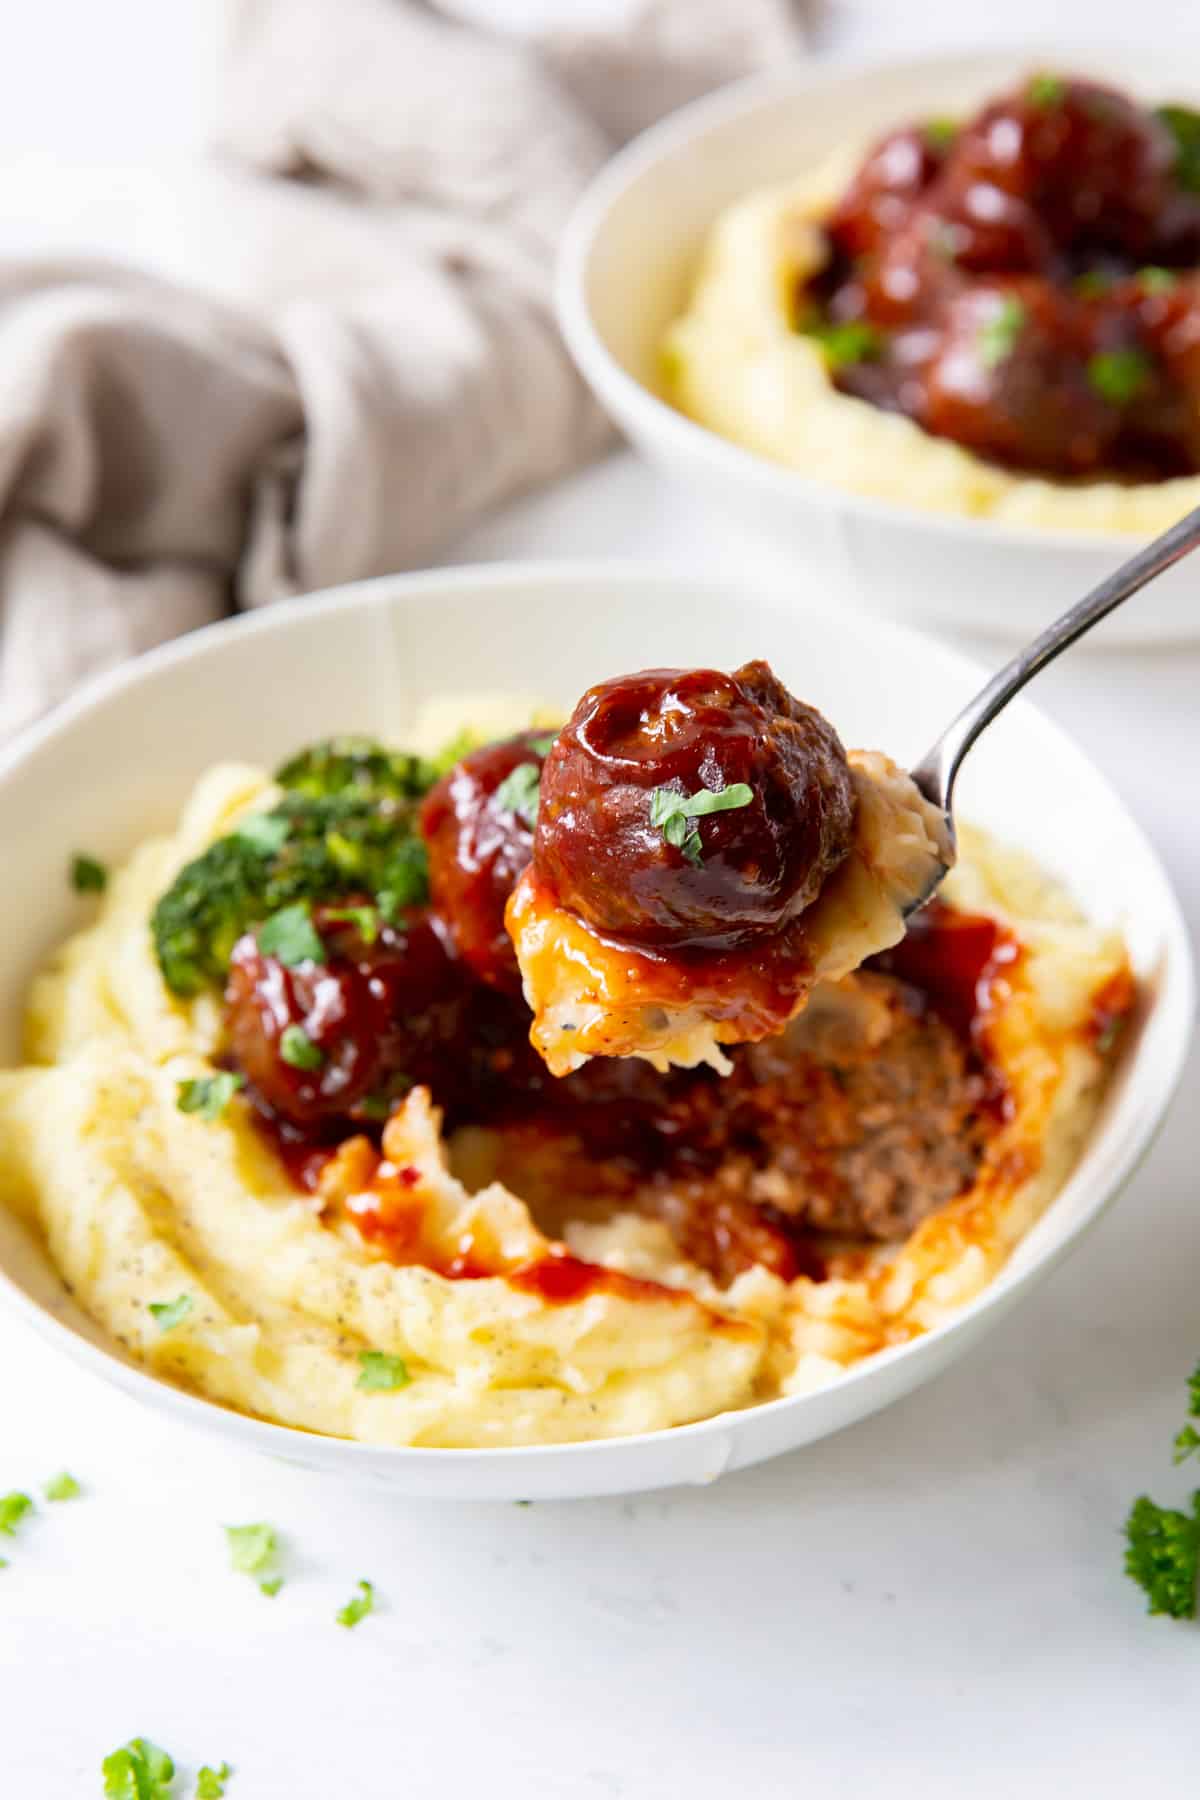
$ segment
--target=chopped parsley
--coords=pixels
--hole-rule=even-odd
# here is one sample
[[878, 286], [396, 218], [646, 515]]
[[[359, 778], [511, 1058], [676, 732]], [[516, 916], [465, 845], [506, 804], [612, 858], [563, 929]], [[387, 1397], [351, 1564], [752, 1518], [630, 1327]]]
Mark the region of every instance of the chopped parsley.
[[371, 946], [377, 941], [380, 924], [380, 912], [378, 906], [368, 905], [335, 908], [326, 908], [325, 915], [326, 920], [349, 923], [354, 926], [364, 945]]
[[516, 766], [497, 787], [495, 794], [496, 801], [503, 808], [521, 818], [532, 829], [536, 826], [539, 794], [540, 771], [537, 763], [525, 762]]
[[1125, 1525], [1126, 1545], [1125, 1572], [1146, 1591], [1149, 1614], [1191, 1619], [1196, 1615], [1197, 1579], [1200, 1568], [1200, 1490], [1192, 1496], [1190, 1513], [1159, 1506], [1144, 1494], [1135, 1501]]
[[1060, 77], [1047, 73], [1040, 73], [1030, 79], [1027, 89], [1027, 97], [1031, 104], [1037, 107], [1047, 109], [1057, 106], [1066, 96], [1066, 83]]
[[530, 747], [536, 754], [544, 758], [548, 756], [558, 736], [558, 732], [550, 732], [545, 735], [530, 739]]
[[258, 1577], [258, 1585], [261, 1592], [268, 1597], [274, 1597], [281, 1589], [284, 1579], [272, 1568], [279, 1554], [279, 1539], [274, 1528], [264, 1522], [240, 1526], [226, 1526], [225, 1530], [232, 1568], [236, 1571]]
[[147, 1739], [139, 1737], [107, 1756], [102, 1765], [105, 1800], [168, 1800], [169, 1791], [175, 1776], [175, 1765], [170, 1755]]
[[[1135, 1501], [1125, 1524], [1126, 1549], [1125, 1572], [1146, 1591], [1149, 1613], [1183, 1619], [1196, 1617], [1197, 1585], [1200, 1578], [1200, 1489], [1192, 1493], [1189, 1511], [1161, 1507], [1144, 1494]], [[1174, 1440], [1174, 1461], [1179, 1464], [1200, 1449], [1200, 1435], [1190, 1423], [1184, 1426]], [[1189, 1378], [1189, 1417], [1200, 1420], [1200, 1363]]]
[[225, 1784], [231, 1777], [233, 1772], [230, 1765], [223, 1761], [218, 1767], [204, 1766], [198, 1771], [195, 1793], [195, 1800], [222, 1800], [225, 1795]]
[[357, 1584], [358, 1592], [336, 1613], [336, 1622], [346, 1628], [353, 1628], [374, 1610], [374, 1589], [372, 1583], [362, 1578]]
[[359, 1352], [360, 1372], [355, 1384], [358, 1389], [370, 1392], [396, 1391], [409, 1384], [411, 1377], [406, 1364], [400, 1356], [373, 1350]]
[[282, 1032], [279, 1040], [280, 1056], [285, 1063], [302, 1071], [313, 1071], [323, 1066], [324, 1054], [300, 1025], [291, 1022]]
[[1114, 277], [1108, 272], [1101, 270], [1088, 270], [1076, 277], [1072, 284], [1073, 293], [1084, 299], [1098, 298], [1110, 292], [1114, 284]]
[[46, 1483], [43, 1490], [45, 1498], [51, 1502], [61, 1502], [81, 1496], [82, 1489], [78, 1481], [69, 1473], [64, 1471]]
[[0, 1497], [0, 1532], [8, 1536], [15, 1536], [17, 1527], [29, 1512], [34, 1511], [34, 1503], [28, 1494], [18, 1491], [12, 1491]]
[[322, 962], [325, 953], [323, 943], [312, 921], [308, 905], [304, 902], [296, 902], [274, 913], [265, 920], [258, 932], [258, 943], [262, 954], [272, 956], [287, 967], [295, 967], [305, 962]]
[[194, 1301], [191, 1293], [183, 1292], [174, 1301], [149, 1303], [148, 1309], [162, 1333], [168, 1332], [176, 1328], [189, 1316], [193, 1309]]
[[653, 790], [650, 801], [650, 825], [662, 829], [665, 842], [680, 850], [687, 860], [697, 865], [702, 861], [702, 846], [699, 831], [693, 821], [698, 817], [744, 807], [753, 801], [753, 790], [746, 783], [736, 783], [719, 790], [701, 788], [690, 797], [667, 786]]
[[927, 121], [924, 127], [924, 135], [926, 143], [933, 152], [940, 154], [948, 150], [958, 135], [959, 127], [958, 122], [952, 118], [938, 117]]
[[70, 871], [71, 885], [77, 893], [104, 893], [108, 882], [108, 873], [104, 864], [84, 853], [76, 853], [72, 859]]
[[1134, 346], [1094, 353], [1087, 363], [1087, 377], [1091, 386], [1102, 398], [1117, 406], [1127, 404], [1144, 388], [1151, 371], [1151, 360], [1145, 352]]
[[1015, 296], [1009, 295], [1002, 298], [996, 308], [983, 323], [978, 333], [977, 350], [980, 361], [989, 370], [997, 368], [1012, 353], [1025, 322], [1026, 314], [1025, 307]]
[[231, 835], [267, 855], [278, 854], [287, 840], [289, 827], [287, 818], [280, 814], [259, 812], [247, 815], [234, 829]]
[[222, 1115], [236, 1091], [244, 1086], [245, 1076], [231, 1071], [221, 1071], [211, 1076], [185, 1079], [178, 1082], [176, 1103], [178, 1110], [186, 1114], [194, 1114], [211, 1123]]
[[1156, 109], [1156, 116], [1170, 134], [1174, 142], [1176, 156], [1174, 172], [1180, 187], [1192, 192], [1200, 192], [1200, 112], [1181, 105], [1167, 105]]
[[821, 347], [829, 367], [835, 370], [849, 364], [876, 360], [882, 355], [886, 342], [884, 335], [874, 326], [864, 321], [832, 323], [813, 318], [802, 323], [799, 328], [803, 335], [813, 338]]
[[1154, 265], [1150, 265], [1137, 270], [1137, 280], [1145, 292], [1151, 294], [1161, 294], [1173, 290], [1178, 282], [1178, 274], [1168, 269]]

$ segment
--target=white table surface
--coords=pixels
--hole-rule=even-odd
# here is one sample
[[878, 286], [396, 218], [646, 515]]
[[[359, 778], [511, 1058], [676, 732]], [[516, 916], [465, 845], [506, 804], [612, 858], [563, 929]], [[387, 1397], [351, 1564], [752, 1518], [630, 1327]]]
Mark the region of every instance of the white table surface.
[[[101, 1755], [136, 1732], [168, 1746], [188, 1769], [225, 1758], [237, 1766], [230, 1800], [548, 1796], [563, 1800], [870, 1795], [1011, 1800], [1016, 1794], [1196, 1795], [1200, 1630], [1147, 1619], [1121, 1568], [1120, 1524], [1132, 1495], [1147, 1486], [1165, 1500], [1190, 1485], [1169, 1464], [1187, 1373], [1200, 1353], [1197, 1063], [1180, 1103], [1128, 1194], [1064, 1267], [968, 1360], [888, 1413], [808, 1450], [709, 1488], [635, 1499], [517, 1507], [408, 1504], [232, 1452], [145, 1415], [0, 1317], [0, 1489], [37, 1486], [65, 1465], [86, 1485], [82, 1500], [39, 1508], [0, 1575], [0, 1795], [62, 1800], [99, 1794]], [[118, 0], [103, 8], [45, 0], [22, 20], [0, 111], [0, 247], [126, 248], [173, 266], [180, 251], [170, 198], [198, 143], [212, 76], [213, 20], [204, 8]], [[1200, 916], [1200, 849], [1195, 831], [1200, 654], [1077, 656], [1044, 679], [1040, 697], [1104, 767], [1160, 845], [1193, 922]], [[625, 455], [476, 529], [458, 557], [617, 553], [694, 566], [744, 567], [744, 556], [709, 519]], [[835, 6], [826, 36], [847, 47], [971, 41], [966, 8], [890, 8], [881, 3]], [[228, 1569], [221, 1523], [272, 1520], [287, 1538], [287, 1586], [273, 1601]], [[332, 1623], [360, 1574], [377, 1583], [381, 1609], [352, 1634]], [[1185, 6], [1139, 6], [1139, 29], [1181, 30]], [[1077, 9], [1076, 27], [1118, 36], [1119, 13]], [[1040, 7], [1006, 6], [1008, 36], [1038, 21]], [[75, 44], [63, 87], [61, 44]]]

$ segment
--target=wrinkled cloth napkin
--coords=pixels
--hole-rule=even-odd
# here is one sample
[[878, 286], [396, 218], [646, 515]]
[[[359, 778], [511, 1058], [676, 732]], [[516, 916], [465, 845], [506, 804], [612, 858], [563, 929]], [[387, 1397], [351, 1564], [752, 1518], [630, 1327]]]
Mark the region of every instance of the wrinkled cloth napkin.
[[795, 55], [801, 40], [790, 0], [298, 0], [235, 0], [215, 151], [239, 171], [228, 227], [259, 252], [262, 282], [247, 306], [114, 265], [11, 262], [0, 266], [0, 737], [30, 720], [88, 675], [234, 609], [421, 562], [482, 509], [572, 468], [604, 446], [608, 429], [569, 362], [554, 326], [548, 297], [555, 241], [577, 195], [619, 140], [716, 83]]

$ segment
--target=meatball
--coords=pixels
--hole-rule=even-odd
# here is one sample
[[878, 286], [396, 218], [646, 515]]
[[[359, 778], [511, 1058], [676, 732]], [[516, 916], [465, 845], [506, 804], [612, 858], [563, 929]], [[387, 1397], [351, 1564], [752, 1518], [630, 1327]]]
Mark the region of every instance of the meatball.
[[978, 282], [948, 307], [943, 332], [925, 371], [917, 419], [929, 432], [955, 440], [982, 456], [1009, 465], [1076, 476], [1103, 467], [1114, 447], [1121, 425], [1121, 413], [1088, 376], [1094, 338], [1086, 310], [1035, 277], [1007, 282]]
[[[246, 933], [234, 948], [226, 991], [226, 1025], [231, 1050], [256, 1099], [289, 1124], [309, 1130], [329, 1122], [376, 1118], [382, 1104], [416, 1082], [434, 1083], [461, 1030], [465, 988], [436, 918], [416, 908], [400, 926], [382, 925], [374, 942], [366, 943], [353, 923], [330, 916], [341, 909], [316, 909], [313, 921], [327, 949], [326, 960], [289, 965], [261, 949], [255, 932]], [[291, 1027], [305, 1034], [287, 1060], [284, 1037]]]
[[[428, 847], [430, 887], [434, 908], [449, 928], [458, 955], [478, 979], [503, 990], [520, 993], [520, 980], [515, 955], [504, 925], [504, 907], [518, 877], [532, 860], [537, 784], [547, 743], [546, 735], [526, 732], [470, 753], [433, 788], [422, 805], [420, 826]], [[522, 768], [531, 770], [528, 780], [512, 779]]]
[[915, 201], [930, 184], [942, 163], [942, 148], [935, 134], [917, 127], [906, 127], [889, 133], [874, 145], [826, 226], [829, 236], [838, 253], [852, 259], [870, 254], [903, 225]]
[[[594, 930], [648, 948], [731, 948], [780, 929], [808, 906], [849, 851], [855, 800], [845, 752], [835, 732], [817, 711], [794, 698], [763, 662], [752, 662], [730, 676], [711, 669], [655, 669], [601, 683], [586, 692], [546, 759], [534, 847], [534, 873], [566, 908]], [[750, 791], [744, 805], [670, 818], [671, 801], [714, 795], [743, 784]]]
[[977, 182], [1032, 205], [1059, 250], [1108, 249], [1139, 259], [1149, 251], [1170, 186], [1176, 151], [1169, 131], [1155, 116], [1115, 91], [1095, 83], [1040, 76], [1025, 84], [1020, 90], [986, 107], [958, 137], [947, 165], [946, 179], [965, 191]]

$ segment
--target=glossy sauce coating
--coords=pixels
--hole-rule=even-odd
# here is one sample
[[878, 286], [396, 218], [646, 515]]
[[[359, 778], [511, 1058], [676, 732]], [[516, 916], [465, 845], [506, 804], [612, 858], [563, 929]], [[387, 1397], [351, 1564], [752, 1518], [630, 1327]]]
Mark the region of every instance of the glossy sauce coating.
[[[853, 789], [842, 743], [821, 715], [792, 696], [761, 661], [728, 675], [712, 669], [652, 669], [599, 684], [587, 691], [553, 745], [543, 773], [534, 852], [536, 881], [594, 931], [647, 951], [729, 950], [777, 932], [801, 913], [848, 852], [853, 818]], [[751, 790], [747, 803], [688, 820], [688, 844], [673, 841], [653, 815], [654, 795], [688, 799], [741, 785]]]
[[530, 731], [484, 747], [467, 755], [432, 789], [423, 804], [419, 823], [428, 848], [430, 889], [434, 908], [451, 933], [458, 955], [477, 979], [518, 994], [521, 986], [514, 952], [504, 926], [504, 907], [516, 881], [533, 856], [532, 819], [504, 804], [497, 791], [523, 765], [540, 773], [547, 734]]
[[1200, 385], [1194, 348], [1200, 333], [1200, 196], [1184, 183], [1173, 137], [1155, 114], [1096, 84], [1041, 77], [988, 106], [958, 130], [935, 124], [896, 131], [877, 144], [827, 223], [830, 264], [798, 299], [801, 330], [814, 303], [826, 325], [871, 328], [832, 360], [833, 381], [841, 390], [885, 409], [905, 413], [933, 435], [948, 437], [996, 464], [1067, 478], [1111, 473], [1127, 479], [1153, 479], [1200, 470]]

